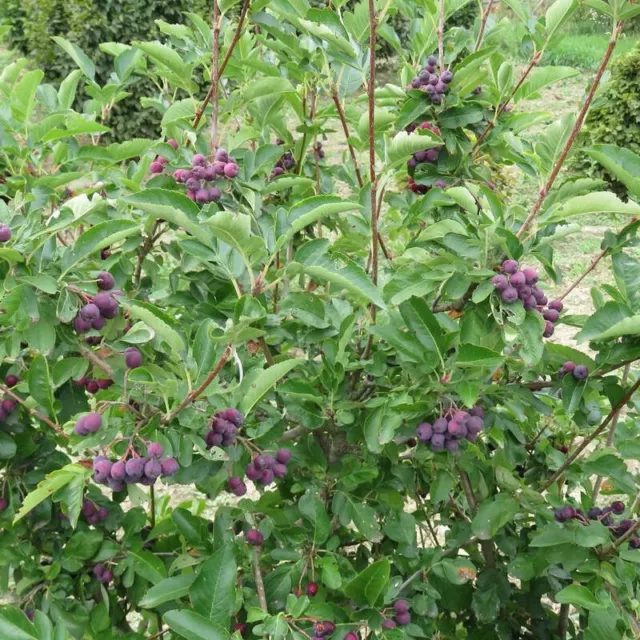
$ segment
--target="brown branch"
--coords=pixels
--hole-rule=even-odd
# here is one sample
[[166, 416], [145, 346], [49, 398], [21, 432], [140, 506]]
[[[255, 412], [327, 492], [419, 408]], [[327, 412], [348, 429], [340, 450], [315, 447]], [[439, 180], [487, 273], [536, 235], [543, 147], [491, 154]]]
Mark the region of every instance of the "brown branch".
[[612, 552], [633, 536], [640, 527], [640, 521], [637, 521], [631, 526], [627, 532], [626, 532], [619, 538], [608, 548], [604, 551], [604, 555]]
[[613, 408], [604, 420], [590, 435], [586, 437], [573, 453], [568, 456], [562, 465], [549, 479], [540, 489], [541, 492], [547, 490], [564, 472], [589, 445], [589, 444], [603, 432], [633, 395], [640, 385], [640, 378], [634, 384], [617, 404]]
[[62, 427], [26, 404], [25, 401], [7, 387], [0, 384], [0, 390], [9, 396], [26, 409], [30, 414], [43, 422], [53, 429], [60, 436], [67, 440], [70, 438], [63, 430]]
[[255, 584], [256, 582], [256, 591], [261, 609], [266, 613], [268, 613], [268, 609], [264, 585], [263, 579], [260, 567], [259, 547], [253, 547], [252, 552], [252, 562]]
[[482, 14], [481, 23], [477, 39], [474, 48], [474, 52], [478, 51], [481, 45], [484, 35], [486, 27], [487, 21], [494, 3], [494, 0], [489, 0], [487, 7], [483, 10]]
[[211, 94], [212, 112], [210, 142], [210, 154], [213, 157], [217, 148], [219, 105], [219, 46], [221, 22], [221, 16], [218, 3], [218, 0], [213, 0], [213, 23], [212, 46], [212, 59], [211, 80], [212, 96]]
[[354, 147], [349, 141], [350, 135], [348, 123], [337, 92], [337, 89], [334, 85], [332, 93], [332, 97], [337, 110], [338, 114], [343, 130], [356, 175], [357, 181], [360, 188], [362, 188], [364, 184]]
[[490, 132], [494, 127], [500, 115], [504, 112], [519, 89], [534, 68], [538, 63], [542, 56], [542, 51], [539, 52], [535, 53], [530, 62], [523, 72], [519, 80], [510, 94], [507, 99], [500, 104], [498, 109], [492, 120], [488, 122], [486, 127], [477, 139], [471, 152], [474, 153]]
[[133, 287], [137, 290], [140, 284], [143, 262], [152, 249], [155, 241], [159, 236], [155, 235], [160, 222], [158, 218], [154, 223], [151, 231], [144, 241], [138, 253], [136, 267], [133, 278]]
[[110, 377], [113, 375], [113, 371], [111, 367], [101, 358], [94, 352], [88, 349], [81, 349], [81, 354], [91, 361], [95, 366], [99, 368]]
[[[240, 38], [243, 24], [250, 5], [250, 0], [244, 0], [240, 15], [238, 24], [231, 43], [221, 64], [220, 64], [217, 76], [217, 85], [222, 76], [229, 60], [236, 45]], [[214, 84], [212, 83], [201, 105], [196, 111], [195, 117], [192, 126], [195, 129], [198, 125], [203, 115], [206, 108], [214, 93]]]
[[568, 620], [570, 609], [569, 604], [563, 603], [560, 608], [559, 614], [558, 629], [558, 635], [560, 640], [565, 640], [567, 632], [568, 626]]
[[444, 70], [444, 25], [445, 21], [444, 19], [445, 9], [444, 0], [439, 0], [438, 18], [437, 37], [438, 47], [439, 67], [441, 75]]
[[197, 399], [213, 381], [222, 369], [232, 354], [232, 348], [229, 344], [225, 349], [221, 357], [213, 369], [199, 388], [187, 394], [187, 395], [178, 407], [161, 420], [161, 424], [165, 425], [169, 423], [186, 407]]
[[607, 49], [599, 66], [591, 87], [570, 134], [559, 157], [554, 166], [550, 175], [545, 184], [540, 190], [539, 195], [531, 211], [525, 220], [522, 226], [516, 235], [520, 239], [535, 220], [539, 214], [543, 204], [557, 177], [582, 127], [585, 118], [605, 70], [611, 57], [622, 29], [622, 22], [618, 22], [613, 31]]
[[273, 366], [274, 362], [273, 357], [267, 344], [262, 336], [258, 338], [258, 342], [262, 350], [265, 357], [266, 363], [267, 361], [268, 366]]

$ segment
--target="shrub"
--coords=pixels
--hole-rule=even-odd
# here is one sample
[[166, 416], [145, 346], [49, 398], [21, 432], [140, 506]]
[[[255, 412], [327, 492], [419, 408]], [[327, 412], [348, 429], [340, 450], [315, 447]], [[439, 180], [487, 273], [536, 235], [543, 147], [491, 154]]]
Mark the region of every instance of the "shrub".
[[[223, 77], [224, 90], [207, 110], [189, 94], [209, 64], [206, 24], [162, 25], [164, 40], [102, 48], [116, 58], [107, 85], [96, 80], [90, 59], [65, 39], [56, 40], [79, 66], [57, 88], [43, 83], [43, 72], [10, 64], [0, 80], [0, 155], [7, 169], [0, 187], [0, 352], [0, 583], [14, 604], [0, 604], [0, 630], [14, 638], [284, 639], [517, 638], [587, 637], [594, 629], [606, 638], [630, 638], [639, 585], [635, 478], [627, 468], [640, 444], [637, 362], [640, 264], [635, 256], [640, 204], [621, 201], [591, 179], [560, 178], [559, 151], [576, 127], [572, 114], [543, 128], [518, 106], [569, 71], [543, 69], [523, 79], [495, 46], [474, 49], [474, 34], [458, 27], [443, 35], [444, 62], [438, 59], [436, 3], [406, 3], [414, 25], [411, 49], [400, 49], [401, 77], [384, 86], [366, 80], [376, 67], [369, 46], [369, 16], [362, 6], [341, 21], [335, 11], [272, 1], [251, 15]], [[597, 308], [588, 318], [548, 293], [559, 278], [554, 241], [579, 229], [577, 220], [596, 211], [632, 217], [626, 228], [602, 238], [615, 278], [591, 292]], [[142, 76], [159, 88], [162, 136], [105, 145], [106, 119], [115, 99]], [[488, 179], [492, 165], [524, 166], [545, 188], [536, 207], [510, 204]], [[571, 13], [563, 0], [548, 20], [526, 20], [543, 47]], [[554, 339], [557, 326], [575, 327], [585, 353]], [[92, 97], [83, 114], [73, 111], [76, 89]]]

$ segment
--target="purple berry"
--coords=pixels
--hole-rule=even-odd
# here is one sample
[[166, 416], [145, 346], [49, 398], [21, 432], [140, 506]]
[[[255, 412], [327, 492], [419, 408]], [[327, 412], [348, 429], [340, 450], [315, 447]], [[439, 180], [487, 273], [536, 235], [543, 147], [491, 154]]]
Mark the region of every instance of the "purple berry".
[[505, 289], [509, 286], [509, 282], [506, 276], [502, 274], [496, 274], [492, 279], [492, 283], [497, 290], [501, 291]]
[[155, 161], [150, 164], [150, 172], [153, 174], [158, 174], [162, 173], [164, 168], [162, 163], [158, 161]]
[[156, 442], [150, 442], [147, 446], [147, 454], [149, 458], [153, 458], [158, 459], [163, 457], [164, 451], [162, 445]]
[[445, 442], [445, 438], [444, 434], [438, 433], [434, 433], [431, 440], [431, 449], [434, 451], [442, 451], [444, 447]]
[[398, 600], [394, 603], [393, 607], [395, 611], [397, 614], [406, 613], [409, 611], [410, 607], [408, 601], [404, 600]]
[[220, 148], [216, 151], [215, 156], [215, 161], [223, 162], [224, 163], [228, 163], [229, 161], [229, 156], [227, 151], [223, 148]]
[[527, 284], [531, 285], [537, 282], [539, 278], [538, 274], [536, 270], [532, 268], [526, 268], [522, 271], [525, 276]]
[[385, 619], [382, 623], [382, 628], [385, 629], [392, 629], [396, 628], [396, 624], [393, 620], [389, 619]]
[[[402, 626], [410, 624], [411, 620], [411, 614], [408, 612], [403, 612], [405, 613], [400, 613], [396, 615], [395, 620], [398, 625], [402, 625]], [[453, 443], [456, 444], [456, 449], [457, 447], [457, 443]]]
[[266, 469], [262, 471], [259, 481], [263, 486], [267, 486], [273, 482], [274, 478], [274, 471], [270, 469]]
[[18, 377], [14, 375], [10, 374], [11, 375], [7, 375], [5, 379], [5, 383], [7, 387], [11, 388], [17, 385], [19, 381]]
[[433, 429], [434, 433], [439, 434], [446, 433], [448, 426], [448, 422], [446, 418], [440, 417], [434, 421], [433, 425]]
[[611, 503], [612, 512], [618, 515], [619, 515], [623, 513], [625, 509], [625, 504], [621, 501], [615, 501]]
[[222, 193], [219, 188], [215, 187], [212, 187], [207, 190], [208, 196], [208, 201], [211, 202], [218, 202], [222, 196]]
[[526, 282], [526, 277], [524, 273], [519, 271], [511, 275], [510, 280], [510, 284], [515, 287], [525, 286]]
[[228, 483], [229, 489], [233, 491], [237, 488], [243, 483], [242, 479], [238, 476], [233, 476], [229, 478]]
[[287, 473], [287, 469], [286, 465], [278, 463], [276, 464], [275, 464], [272, 470], [275, 477], [279, 478], [283, 478], [286, 477]]
[[155, 479], [159, 477], [162, 473], [162, 466], [159, 460], [152, 459], [147, 461], [144, 467], [144, 475], [151, 479]]
[[141, 366], [143, 360], [142, 355], [139, 350], [133, 347], [129, 347], [124, 351], [125, 359], [125, 363], [128, 369], [134, 369]]
[[312, 597], [316, 595], [318, 591], [318, 587], [317, 583], [313, 582], [309, 582], [306, 586], [305, 590], [307, 596]]
[[511, 286], [509, 286], [503, 290], [501, 295], [503, 302], [510, 303], [515, 302], [518, 298], [518, 292], [516, 288]]
[[112, 464], [109, 460], [101, 460], [95, 464], [93, 468], [94, 470], [94, 478], [96, 482], [101, 484], [106, 482], [110, 476], [110, 472]]
[[227, 162], [224, 167], [224, 175], [228, 178], [236, 178], [239, 173], [239, 166], [234, 162]]
[[434, 55], [430, 55], [427, 59], [427, 65], [429, 66], [434, 67], [436, 66], [438, 62], [438, 58]]
[[195, 154], [192, 158], [192, 166], [203, 166], [207, 164], [207, 160], [205, 156], [201, 154]]
[[286, 465], [291, 459], [292, 453], [289, 449], [281, 449], [276, 452], [275, 458], [278, 463]]
[[3, 412], [7, 415], [9, 415], [13, 413], [16, 407], [17, 406], [15, 401], [11, 399], [6, 399], [2, 401], [1, 405], [0, 405]]
[[513, 260], [507, 260], [503, 263], [502, 268], [503, 272], [507, 274], [514, 274], [518, 271], [519, 265], [517, 261]]
[[144, 472], [145, 468], [145, 461], [140, 458], [131, 458], [125, 463], [125, 467], [126, 473], [127, 478], [135, 481], [139, 480], [142, 476]]
[[102, 419], [100, 414], [96, 413], [90, 413], [82, 419], [84, 426], [88, 432], [93, 433], [99, 430], [102, 424]]
[[466, 425], [468, 432], [477, 434], [481, 431], [484, 425], [483, 419], [477, 416], [471, 416], [467, 422]]
[[111, 467], [110, 473], [110, 477], [114, 480], [122, 480], [125, 478], [126, 472], [125, 464], [121, 461], [116, 461]]
[[554, 332], [554, 327], [553, 323], [547, 320], [546, 322], [545, 320], [545, 328], [543, 333], [543, 337], [547, 338], [552, 336]]
[[544, 319], [549, 321], [553, 323], [557, 322], [559, 318], [559, 313], [557, 310], [551, 309], [546, 309], [543, 313], [543, 315]]
[[162, 473], [163, 477], [170, 477], [174, 475], [178, 472], [179, 468], [179, 464], [173, 457], [169, 457], [162, 460], [161, 463]]
[[453, 74], [450, 70], [446, 70], [441, 74], [441, 79], [444, 83], [449, 84], [453, 79]]
[[83, 500], [81, 511], [84, 516], [87, 517], [91, 516], [95, 514], [97, 510], [95, 505], [92, 501], [88, 500]]
[[86, 322], [91, 322], [96, 319], [100, 317], [101, 313], [99, 307], [92, 303], [88, 303], [80, 309], [80, 317]]
[[104, 520], [109, 516], [109, 512], [107, 508], [106, 507], [102, 507], [98, 509], [97, 514], [98, 517], [100, 521]]
[[207, 203], [209, 200], [208, 189], [198, 189], [195, 195], [195, 199], [197, 203], [202, 204]]
[[482, 419], [484, 418], [485, 414], [484, 409], [476, 404], [469, 412], [470, 416], [478, 417]]
[[10, 239], [12, 234], [11, 230], [9, 226], [4, 224], [0, 224], [0, 242], [3, 242], [2, 243], [6, 242]]
[[248, 463], [245, 468], [245, 474], [249, 480], [256, 481], [261, 477], [262, 472], [259, 468], [258, 470], [252, 463]]
[[549, 302], [548, 306], [549, 308], [557, 311], [560, 312], [563, 310], [564, 306], [561, 300], [554, 300], [550, 302]]
[[574, 378], [579, 381], [585, 380], [589, 376], [588, 368], [584, 365], [578, 365], [574, 368], [572, 373]]
[[0, 499], [0, 512], [1, 512], [7, 509], [8, 505], [8, 500], [3, 496], [1, 496]]
[[264, 541], [264, 537], [262, 533], [256, 529], [250, 529], [245, 535], [247, 542], [253, 546], [261, 546]]
[[417, 427], [416, 431], [416, 435], [419, 441], [423, 443], [426, 443], [430, 441], [433, 435], [433, 428], [431, 424], [427, 423], [422, 423]]
[[102, 290], [111, 290], [115, 285], [115, 279], [113, 275], [105, 271], [103, 271], [98, 274], [97, 279], [96, 278], [98, 288]]
[[102, 316], [108, 319], [112, 319], [116, 317], [118, 313], [119, 304], [112, 294], [106, 293], [102, 293], [95, 296], [94, 295], [93, 302], [99, 309]]
[[598, 519], [602, 514], [602, 510], [598, 507], [593, 507], [588, 510], [587, 515], [589, 519], [594, 520]]

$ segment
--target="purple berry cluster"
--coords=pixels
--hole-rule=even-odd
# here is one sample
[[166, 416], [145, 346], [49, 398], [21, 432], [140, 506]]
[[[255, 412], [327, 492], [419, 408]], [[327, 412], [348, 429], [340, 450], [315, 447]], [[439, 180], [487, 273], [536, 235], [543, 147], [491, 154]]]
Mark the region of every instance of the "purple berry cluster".
[[109, 514], [107, 507], [99, 507], [93, 502], [85, 498], [82, 503], [81, 512], [86, 519], [88, 524], [95, 525], [101, 522], [107, 518]]
[[[270, 179], [273, 179], [283, 174], [287, 171], [295, 167], [296, 163], [295, 159], [291, 151], [286, 151], [280, 158], [276, 163], [270, 175]], [[324, 151], [323, 156], [324, 158]]]
[[460, 441], [465, 439], [474, 443], [484, 426], [484, 411], [480, 406], [475, 406], [468, 412], [461, 410], [450, 411], [439, 417], [432, 423], [421, 423], [416, 430], [416, 434], [418, 441], [424, 444], [429, 444], [432, 452], [440, 452], [444, 451], [455, 452], [459, 447]]
[[98, 413], [92, 412], [78, 419], [74, 427], [74, 432], [76, 435], [84, 437], [91, 433], [94, 433], [98, 431], [102, 425], [102, 416]]
[[226, 409], [217, 411], [211, 421], [210, 426], [210, 430], [204, 438], [208, 449], [215, 446], [222, 447], [227, 447], [234, 444], [238, 429], [244, 422], [244, 415], [234, 408], [228, 408]]
[[[165, 157], [158, 155], [155, 160], [150, 166], [150, 174], [159, 174], [164, 172], [164, 166], [170, 161]], [[171, 139], [166, 142], [175, 150], [177, 150], [179, 146], [178, 141]]]
[[414, 77], [411, 82], [411, 87], [415, 89], [420, 89], [428, 95], [432, 103], [438, 105], [442, 103], [444, 94], [447, 92], [449, 83], [453, 80], [453, 74], [450, 70], [446, 70], [439, 74], [437, 69], [438, 59], [435, 55], [430, 55], [427, 60], [427, 64], [418, 76]]
[[179, 471], [179, 463], [172, 457], [163, 457], [163, 447], [158, 443], [152, 442], [147, 445], [147, 457], [131, 457], [125, 461], [121, 460], [113, 461], [101, 455], [96, 457], [93, 462], [94, 479], [96, 483], [109, 486], [113, 491], [119, 491], [124, 489], [126, 484], [139, 483], [146, 486], [152, 486], [159, 477], [171, 477]]
[[395, 622], [399, 625], [403, 626], [409, 624], [411, 621], [410, 606], [408, 601], [402, 599], [395, 602], [393, 606], [395, 613]]
[[102, 563], [99, 563], [94, 566], [93, 572], [98, 581], [102, 584], [105, 585], [109, 584], [113, 578], [113, 572]]
[[571, 361], [566, 361], [559, 370], [558, 375], [563, 378], [565, 375], [570, 373], [576, 380], [581, 381], [586, 380], [589, 374], [588, 367], [584, 365], [577, 365]]
[[275, 478], [283, 478], [288, 474], [287, 465], [292, 455], [290, 450], [286, 449], [281, 449], [276, 452], [275, 456], [264, 454], [258, 455], [249, 463], [245, 466], [245, 474], [248, 479], [263, 486], [267, 486], [274, 482]]
[[17, 405], [13, 399], [9, 398], [5, 398], [0, 404], [0, 422], [2, 422], [8, 418], [15, 410]]
[[74, 328], [79, 333], [86, 333], [92, 329], [99, 330], [103, 329], [108, 319], [113, 319], [118, 315], [119, 305], [116, 295], [123, 295], [123, 291], [117, 290], [109, 290], [104, 287], [109, 286], [110, 289], [115, 285], [112, 275], [106, 272], [101, 272], [98, 277], [98, 286], [104, 291], [92, 297], [90, 302], [83, 306], [74, 320]]
[[94, 379], [83, 377], [79, 379], [74, 381], [75, 386], [84, 387], [89, 394], [94, 394], [101, 390], [106, 389], [113, 385], [114, 381], [111, 379]]
[[496, 290], [500, 292], [502, 300], [506, 303], [512, 303], [518, 300], [522, 301], [525, 311], [535, 310], [542, 315], [545, 321], [545, 326], [543, 337], [547, 338], [554, 334], [554, 325], [559, 319], [560, 313], [563, 309], [563, 303], [559, 300], [548, 301], [542, 289], [537, 286], [539, 276], [536, 270], [532, 268], [525, 268], [521, 270], [518, 261], [508, 259], [502, 265], [502, 272], [493, 277], [492, 282]]
[[207, 186], [208, 183], [223, 179], [232, 179], [237, 177], [239, 173], [239, 167], [235, 160], [231, 158], [225, 149], [219, 147], [211, 164], [203, 154], [195, 154], [191, 160], [192, 168], [188, 170], [178, 168], [173, 175], [175, 181], [188, 187], [187, 196], [192, 200], [200, 204], [219, 201], [222, 195], [221, 189], [217, 186]]
[[333, 622], [329, 621], [316, 621], [313, 626], [313, 637], [317, 640], [324, 638], [335, 632], [336, 626]]
[[255, 546], [261, 546], [264, 542], [264, 536], [258, 529], [252, 528], [245, 535], [246, 540], [250, 545]]

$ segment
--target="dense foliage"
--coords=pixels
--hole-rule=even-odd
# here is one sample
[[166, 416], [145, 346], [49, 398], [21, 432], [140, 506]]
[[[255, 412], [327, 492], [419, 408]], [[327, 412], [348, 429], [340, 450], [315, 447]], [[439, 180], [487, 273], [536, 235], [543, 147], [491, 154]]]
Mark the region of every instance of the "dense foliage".
[[[581, 122], [581, 113], [548, 123], [548, 115], [521, 109], [526, 100], [575, 71], [534, 64], [578, 8], [573, 0], [557, 0], [541, 18], [509, 0], [535, 51], [523, 77], [495, 43], [503, 24], [450, 29], [439, 36], [439, 26], [466, 4], [402, 1], [392, 4], [411, 24], [405, 46], [388, 24], [390, 3], [314, 9], [305, 0], [245, 1], [242, 7], [223, 1], [216, 29], [190, 13], [186, 23], [158, 23], [164, 40], [108, 44], [114, 71], [102, 82], [88, 53], [64, 38], [55, 40], [77, 66], [57, 87], [19, 59], [0, 74], [0, 276], [3, 282], [0, 321], [0, 472], [0, 585], [12, 603], [0, 607], [0, 637], [43, 640], [51, 638], [238, 638], [362, 640], [366, 638], [632, 638], [636, 629], [640, 522], [636, 521], [636, 475], [626, 467], [640, 449], [635, 361], [640, 358], [640, 263], [635, 254], [640, 212], [640, 157], [606, 146], [592, 151], [630, 190], [627, 202], [604, 190], [600, 179], [557, 176]], [[592, 289], [595, 313], [584, 317], [546, 292], [563, 278], [555, 264], [554, 242], [577, 232], [582, 215], [628, 217], [622, 231], [604, 235], [602, 256], [611, 266], [615, 282]], [[109, 113], [129, 86], [143, 76], [158, 88], [146, 105], [162, 115], [162, 137], [107, 144]], [[506, 203], [490, 181], [495, 169], [512, 163], [539, 180], [541, 196], [529, 209]], [[375, 36], [393, 48], [401, 62], [396, 83], [375, 83]], [[221, 76], [204, 113], [194, 88], [210, 68], [218, 32]], [[633, 4], [595, 2], [619, 34], [619, 22], [640, 12]], [[575, 328], [580, 350], [553, 340], [558, 324]], [[91, 97], [81, 112], [73, 109], [81, 90]]]

